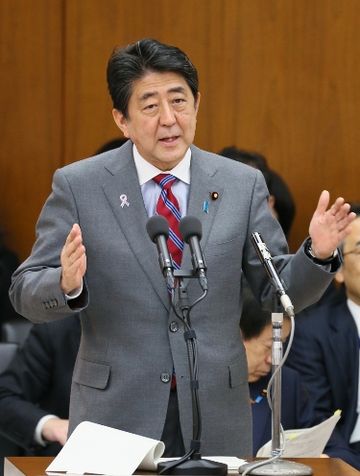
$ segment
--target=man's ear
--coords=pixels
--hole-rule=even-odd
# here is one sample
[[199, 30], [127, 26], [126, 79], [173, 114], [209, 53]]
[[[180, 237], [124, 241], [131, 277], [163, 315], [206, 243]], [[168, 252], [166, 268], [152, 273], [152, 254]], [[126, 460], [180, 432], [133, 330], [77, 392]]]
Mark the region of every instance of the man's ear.
[[270, 194], [268, 199], [268, 203], [271, 209], [274, 209], [275, 207], [275, 202], [276, 200], [274, 195]]
[[335, 278], [336, 282], [340, 284], [344, 283], [345, 279], [344, 280], [343, 268], [341, 267], [339, 271], [335, 274]]
[[268, 198], [268, 204], [272, 215], [277, 219], [279, 219], [279, 217], [275, 207], [275, 204], [276, 200], [274, 195], [270, 194]]
[[196, 100], [195, 98], [195, 103], [194, 103], [196, 114], [198, 113], [201, 96], [199, 91], [197, 94]]
[[112, 112], [113, 118], [118, 128], [122, 131], [123, 135], [127, 138], [129, 138], [128, 126], [127, 125], [128, 121], [125, 117], [123, 113], [122, 113], [118, 110], [114, 108], [113, 107]]

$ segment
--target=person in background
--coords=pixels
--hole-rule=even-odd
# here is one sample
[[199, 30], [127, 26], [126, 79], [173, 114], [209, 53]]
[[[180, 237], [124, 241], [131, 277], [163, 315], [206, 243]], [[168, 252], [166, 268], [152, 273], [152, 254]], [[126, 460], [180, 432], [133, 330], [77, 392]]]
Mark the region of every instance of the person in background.
[[77, 315], [70, 318], [48, 323], [37, 324], [32, 327], [29, 334], [22, 347], [18, 349], [17, 353], [7, 369], [0, 376], [0, 434], [20, 446], [22, 455], [37, 456], [56, 455], [64, 444], [67, 437], [71, 379], [80, 340], [80, 323]]
[[101, 154], [108, 151], [121, 147], [129, 139], [127, 139], [123, 137], [116, 137], [118, 138], [111, 139], [102, 144], [96, 151], [95, 155]]
[[355, 205], [351, 208], [358, 216], [351, 226], [351, 232], [344, 240], [342, 245], [343, 265], [334, 278], [341, 285], [337, 292], [323, 299], [319, 305], [303, 311], [297, 314], [294, 341], [288, 359], [287, 364], [300, 372], [314, 405], [315, 419], [317, 423], [331, 416], [339, 408], [342, 413], [327, 450], [329, 456], [342, 458], [360, 471], [360, 380], [359, 376], [360, 328], [360, 207]]
[[13, 319], [19, 317], [11, 304], [8, 293], [11, 282], [11, 276], [18, 266], [19, 262], [17, 255], [4, 244], [4, 231], [0, 230], [0, 340], [2, 336], [1, 331], [1, 325], [5, 322]]
[[[197, 71], [185, 53], [176, 47], [150, 39], [142, 39], [124, 48], [115, 48], [108, 63], [107, 75], [115, 122], [128, 141], [121, 147], [67, 166], [55, 172], [52, 191], [37, 222], [37, 238], [30, 257], [14, 272], [10, 294], [15, 310], [33, 322], [45, 322], [80, 315], [82, 335], [72, 381], [69, 432], [86, 420], [161, 440], [165, 443], [165, 456], [180, 456], [190, 448], [193, 435], [192, 405], [189, 390], [190, 377], [183, 324], [170, 305], [170, 296], [159, 265], [157, 248], [146, 233], [147, 220], [155, 214], [166, 215], [171, 228], [168, 244], [174, 268], [191, 269], [191, 253], [182, 241], [179, 231], [180, 217], [193, 215], [202, 223], [204, 253], [208, 264], [207, 277], [209, 291], [205, 299], [191, 310], [191, 320], [199, 340], [199, 365], [201, 369], [200, 397], [202, 413], [202, 453], [208, 454], [245, 456], [251, 454], [251, 422], [245, 353], [238, 328], [241, 311], [242, 277], [244, 273], [255, 296], [265, 305], [272, 305], [272, 287], [250, 241], [251, 231], [258, 230], [268, 242], [281, 277], [288, 285], [296, 309], [302, 309], [319, 298], [340, 266], [337, 249], [354, 217], [343, 198], [339, 197], [331, 204], [329, 193], [323, 190], [309, 227], [309, 236], [295, 255], [289, 255], [286, 241], [280, 226], [271, 214], [267, 203], [268, 191], [262, 174], [258, 170], [197, 148], [193, 143], [200, 100]], [[191, 280], [187, 289], [190, 303], [203, 293], [197, 280]]]
[[[250, 296], [245, 297], [240, 323], [241, 332], [246, 352], [248, 367], [248, 378], [251, 403], [253, 427], [253, 456], [255, 456], [260, 448], [271, 439], [271, 411], [267, 401], [266, 390], [271, 375], [272, 361], [272, 330], [271, 313], [262, 309], [254, 298]], [[307, 391], [301, 383], [301, 379], [299, 373], [285, 365], [282, 369], [282, 385], [281, 420], [284, 430], [311, 427], [313, 420], [312, 410]], [[285, 313], [282, 328], [282, 341], [286, 341], [290, 332], [290, 320]]]
[[262, 155], [256, 152], [249, 151], [232, 146], [226, 147], [219, 152], [220, 155], [230, 158], [258, 169], [263, 173], [269, 192], [268, 203], [274, 215], [278, 220], [284, 232], [285, 236], [289, 235], [292, 224], [294, 220], [296, 211], [295, 202], [290, 190], [285, 182], [278, 173], [269, 168], [266, 158]]

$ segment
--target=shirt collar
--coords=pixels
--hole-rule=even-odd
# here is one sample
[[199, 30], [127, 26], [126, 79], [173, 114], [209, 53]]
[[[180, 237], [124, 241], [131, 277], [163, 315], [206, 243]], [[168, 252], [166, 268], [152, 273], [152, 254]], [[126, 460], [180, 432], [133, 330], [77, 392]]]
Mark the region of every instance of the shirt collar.
[[165, 172], [152, 165], [141, 156], [135, 144], [133, 144], [133, 155], [140, 186], [151, 180], [156, 176], [161, 173], [170, 173], [177, 178], [186, 184], [190, 184], [190, 171], [191, 151], [189, 147], [186, 152], [184, 157], [174, 168], [169, 171]]

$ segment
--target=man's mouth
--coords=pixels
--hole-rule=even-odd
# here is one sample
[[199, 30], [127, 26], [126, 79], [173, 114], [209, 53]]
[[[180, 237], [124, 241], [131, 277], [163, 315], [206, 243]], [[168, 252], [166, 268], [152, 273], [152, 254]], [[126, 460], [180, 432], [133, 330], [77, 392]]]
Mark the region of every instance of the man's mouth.
[[170, 137], [165, 137], [160, 139], [161, 142], [167, 143], [171, 143], [175, 141], [180, 137], [178, 136], [172, 136]]

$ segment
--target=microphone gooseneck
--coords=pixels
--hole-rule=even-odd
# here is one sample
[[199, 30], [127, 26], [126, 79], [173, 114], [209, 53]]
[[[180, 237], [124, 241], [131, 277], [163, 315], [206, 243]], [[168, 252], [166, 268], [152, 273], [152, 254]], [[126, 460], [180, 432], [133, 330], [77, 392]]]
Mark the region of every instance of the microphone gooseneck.
[[261, 236], [257, 231], [252, 234], [252, 242], [260, 260], [264, 267], [269, 277], [271, 282], [275, 289], [279, 297], [281, 303], [284, 309], [289, 316], [294, 316], [294, 308], [290, 299], [285, 290], [285, 288], [272, 261], [272, 257], [266, 245]]
[[252, 234], [252, 242], [260, 259], [281, 302], [291, 321], [291, 331], [286, 351], [283, 356], [282, 333], [283, 313], [272, 313], [272, 374], [268, 383], [267, 390], [267, 396], [272, 418], [272, 426], [271, 457], [263, 460], [245, 464], [240, 466], [239, 473], [243, 476], [253, 475], [256, 476], [309, 476], [313, 474], [312, 469], [305, 465], [282, 459], [284, 448], [285, 438], [283, 429], [281, 425], [281, 370], [288, 356], [292, 343], [295, 329], [294, 318], [294, 308], [290, 300], [285, 291], [285, 288], [273, 264], [271, 255], [260, 234], [256, 232]]

